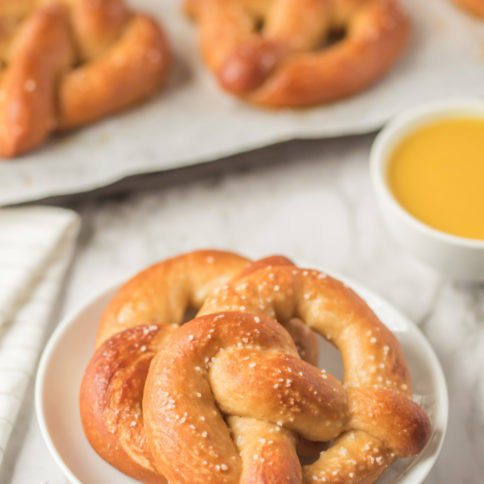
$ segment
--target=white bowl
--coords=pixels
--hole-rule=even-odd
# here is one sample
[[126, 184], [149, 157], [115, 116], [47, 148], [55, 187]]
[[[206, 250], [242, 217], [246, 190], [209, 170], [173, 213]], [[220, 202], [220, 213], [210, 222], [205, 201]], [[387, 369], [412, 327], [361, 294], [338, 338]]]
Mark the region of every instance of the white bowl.
[[[68, 316], [58, 327], [48, 342], [41, 359], [37, 375], [35, 390], [35, 406], [41, 433], [49, 450], [69, 481], [75, 484], [87, 483], [91, 484], [112, 483], [135, 484], [134, 480], [120, 473], [99, 457], [89, 444], [83, 432], [79, 413], [78, 394], [84, 370], [94, 350], [94, 343], [98, 322], [105, 307], [118, 288], [114, 287], [106, 291]], [[421, 484], [434, 464], [440, 451], [446, 431], [448, 416], [448, 396], [444, 376], [437, 358], [431, 347], [417, 327], [383, 300], [360, 285], [344, 280], [363, 297], [381, 319], [393, 332], [400, 342], [411, 374], [415, 399], [428, 413], [432, 426], [432, 434], [424, 450], [417, 457], [397, 460], [383, 475], [378, 484]], [[323, 343], [320, 365], [335, 375], [341, 370], [341, 360], [338, 352], [329, 343]]]
[[484, 118], [484, 101], [479, 99], [457, 99], [446, 101], [436, 102], [412, 109], [404, 113], [388, 124], [377, 136], [373, 144], [370, 155], [371, 176], [384, 218], [390, 230], [403, 247], [424, 262], [436, 269], [455, 278], [472, 281], [484, 281], [484, 241], [454, 236], [435, 229], [421, 222], [406, 211], [397, 201], [388, 186], [387, 167], [390, 156], [397, 145], [411, 133], [420, 127], [441, 119], [464, 116]]

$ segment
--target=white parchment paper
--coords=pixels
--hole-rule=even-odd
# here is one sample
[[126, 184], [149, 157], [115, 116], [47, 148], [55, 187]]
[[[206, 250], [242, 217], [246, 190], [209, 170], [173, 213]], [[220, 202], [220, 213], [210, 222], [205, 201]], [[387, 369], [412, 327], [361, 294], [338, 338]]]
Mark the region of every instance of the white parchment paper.
[[372, 131], [406, 108], [434, 99], [458, 96], [484, 96], [484, 22], [473, 18], [456, 7], [451, 0], [401, 0], [410, 12], [414, 26], [411, 44], [405, 56], [390, 74], [371, 89], [351, 98], [328, 106], [296, 111], [265, 111], [250, 106], [222, 92], [204, 67], [198, 55], [195, 29], [180, 11], [181, 2], [177, 0], [129, 0], [134, 5], [158, 16], [168, 31], [176, 56], [176, 64], [167, 87], [150, 102], [127, 112], [71, 134], [56, 137], [42, 148], [24, 157], [0, 163], [0, 204], [18, 203], [53, 196], [92, 190], [115, 182], [130, 175], [167, 170], [199, 163], [290, 139], [340, 136]]

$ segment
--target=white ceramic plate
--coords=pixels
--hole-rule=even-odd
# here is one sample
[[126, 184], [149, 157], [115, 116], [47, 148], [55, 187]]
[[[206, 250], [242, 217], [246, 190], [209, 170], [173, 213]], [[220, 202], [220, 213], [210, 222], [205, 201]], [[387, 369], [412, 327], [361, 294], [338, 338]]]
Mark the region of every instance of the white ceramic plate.
[[[119, 484], [132, 484], [137, 482], [122, 474], [101, 459], [90, 446], [82, 430], [78, 406], [78, 393], [84, 370], [92, 354], [97, 327], [102, 311], [115, 292], [117, 286], [108, 290], [64, 319], [50, 339], [41, 358], [36, 381], [35, 396], [36, 411], [42, 435], [52, 455], [65, 474], [72, 483], [101, 484], [112, 482]], [[426, 410], [432, 422], [432, 437], [424, 450], [418, 457], [399, 460], [384, 474], [379, 483], [420, 484], [430, 471], [439, 453], [446, 430], [448, 414], [448, 398], [445, 380], [439, 363], [430, 345], [414, 324], [379, 297], [359, 285], [347, 281], [368, 303], [381, 319], [394, 333], [401, 343], [412, 377], [416, 401]], [[341, 376], [340, 354], [326, 343], [322, 343], [321, 364], [336, 376]]]

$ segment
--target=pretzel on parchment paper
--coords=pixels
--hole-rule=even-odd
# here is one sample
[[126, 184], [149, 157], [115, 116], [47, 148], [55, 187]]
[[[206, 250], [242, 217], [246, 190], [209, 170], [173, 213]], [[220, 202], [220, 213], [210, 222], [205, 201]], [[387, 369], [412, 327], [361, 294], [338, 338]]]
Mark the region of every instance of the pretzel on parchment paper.
[[[408, 41], [410, 25], [407, 15], [396, 0], [185, 0], [185, 9], [198, 25], [200, 49], [206, 64], [225, 90], [255, 104], [267, 107], [303, 107], [330, 102], [359, 92], [382, 78], [399, 59]], [[328, 45], [334, 32], [344, 37], [338, 42]]]
[[12, 157], [30, 150], [43, 143], [55, 131], [79, 127], [129, 107], [152, 95], [163, 83], [167, 76], [171, 60], [170, 50], [162, 28], [154, 19], [144, 14], [130, 10], [122, 0], [0, 0], [0, 157]]

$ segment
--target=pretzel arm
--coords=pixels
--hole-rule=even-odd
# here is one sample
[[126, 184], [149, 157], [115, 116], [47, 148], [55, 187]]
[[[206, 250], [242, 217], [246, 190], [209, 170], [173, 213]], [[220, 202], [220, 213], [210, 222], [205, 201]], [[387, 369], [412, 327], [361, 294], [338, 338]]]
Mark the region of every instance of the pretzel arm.
[[53, 0], [57, 2], [61, 1], [68, 6], [71, 12], [72, 25], [77, 41], [77, 46], [79, 54], [82, 60], [88, 60], [97, 57], [103, 53], [108, 47], [119, 39], [130, 19], [131, 13], [123, 0]]
[[181, 324], [186, 310], [190, 307], [200, 308], [206, 298], [216, 287], [227, 283], [238, 273], [246, 268], [250, 263], [249, 259], [230, 252], [215, 250], [199, 250], [168, 259], [151, 266], [137, 274], [121, 287], [106, 308], [100, 322], [96, 340], [96, 347], [119, 331], [142, 324], [162, 324], [172, 323]]
[[167, 41], [159, 26], [149, 17], [142, 15], [135, 15], [119, 42], [96, 60], [67, 74], [60, 87], [60, 129], [71, 129], [96, 120], [119, 111], [150, 95], [162, 81], [171, 62]]
[[167, 484], [166, 479], [155, 470], [152, 458], [145, 437], [143, 425], [142, 398], [146, 375], [153, 357], [166, 342], [177, 326], [169, 325], [159, 326], [153, 325], [142, 325], [126, 330], [115, 335], [98, 348], [88, 364], [81, 385], [79, 400], [80, 415], [85, 434], [92, 446], [101, 457], [126, 474], [150, 484]]
[[[304, 484], [323, 482], [327, 484], [337, 484], [345, 482], [356, 482], [360, 484], [373, 484], [395, 459], [395, 455], [385, 447], [377, 438], [373, 437], [362, 431], [351, 431], [343, 434], [335, 440], [332, 447], [322, 453], [319, 459], [310, 465], [303, 466]], [[344, 455], [344, 462], [341, 461]]]
[[56, 91], [61, 77], [74, 61], [74, 53], [64, 9], [53, 5], [38, 11], [24, 22], [9, 54], [10, 58], [14, 56], [16, 60], [4, 75], [0, 89], [0, 156], [9, 157], [36, 146], [44, 141], [56, 126]]
[[[276, 425], [263, 420], [249, 418], [229, 417], [227, 421], [240, 454], [242, 465], [242, 471], [239, 483], [248, 483], [278, 484], [282, 475], [285, 483], [302, 484], [302, 475], [298, 457], [295, 451], [295, 440], [292, 433]], [[279, 475], [275, 475], [275, 468]]]
[[210, 68], [216, 70], [221, 66], [226, 59], [228, 55], [242, 43], [254, 38], [255, 20], [243, 7], [239, 2], [232, 0], [205, 0], [203, 4], [205, 8], [194, 9], [198, 14], [197, 19], [200, 25], [199, 36], [200, 48], [205, 61]]

